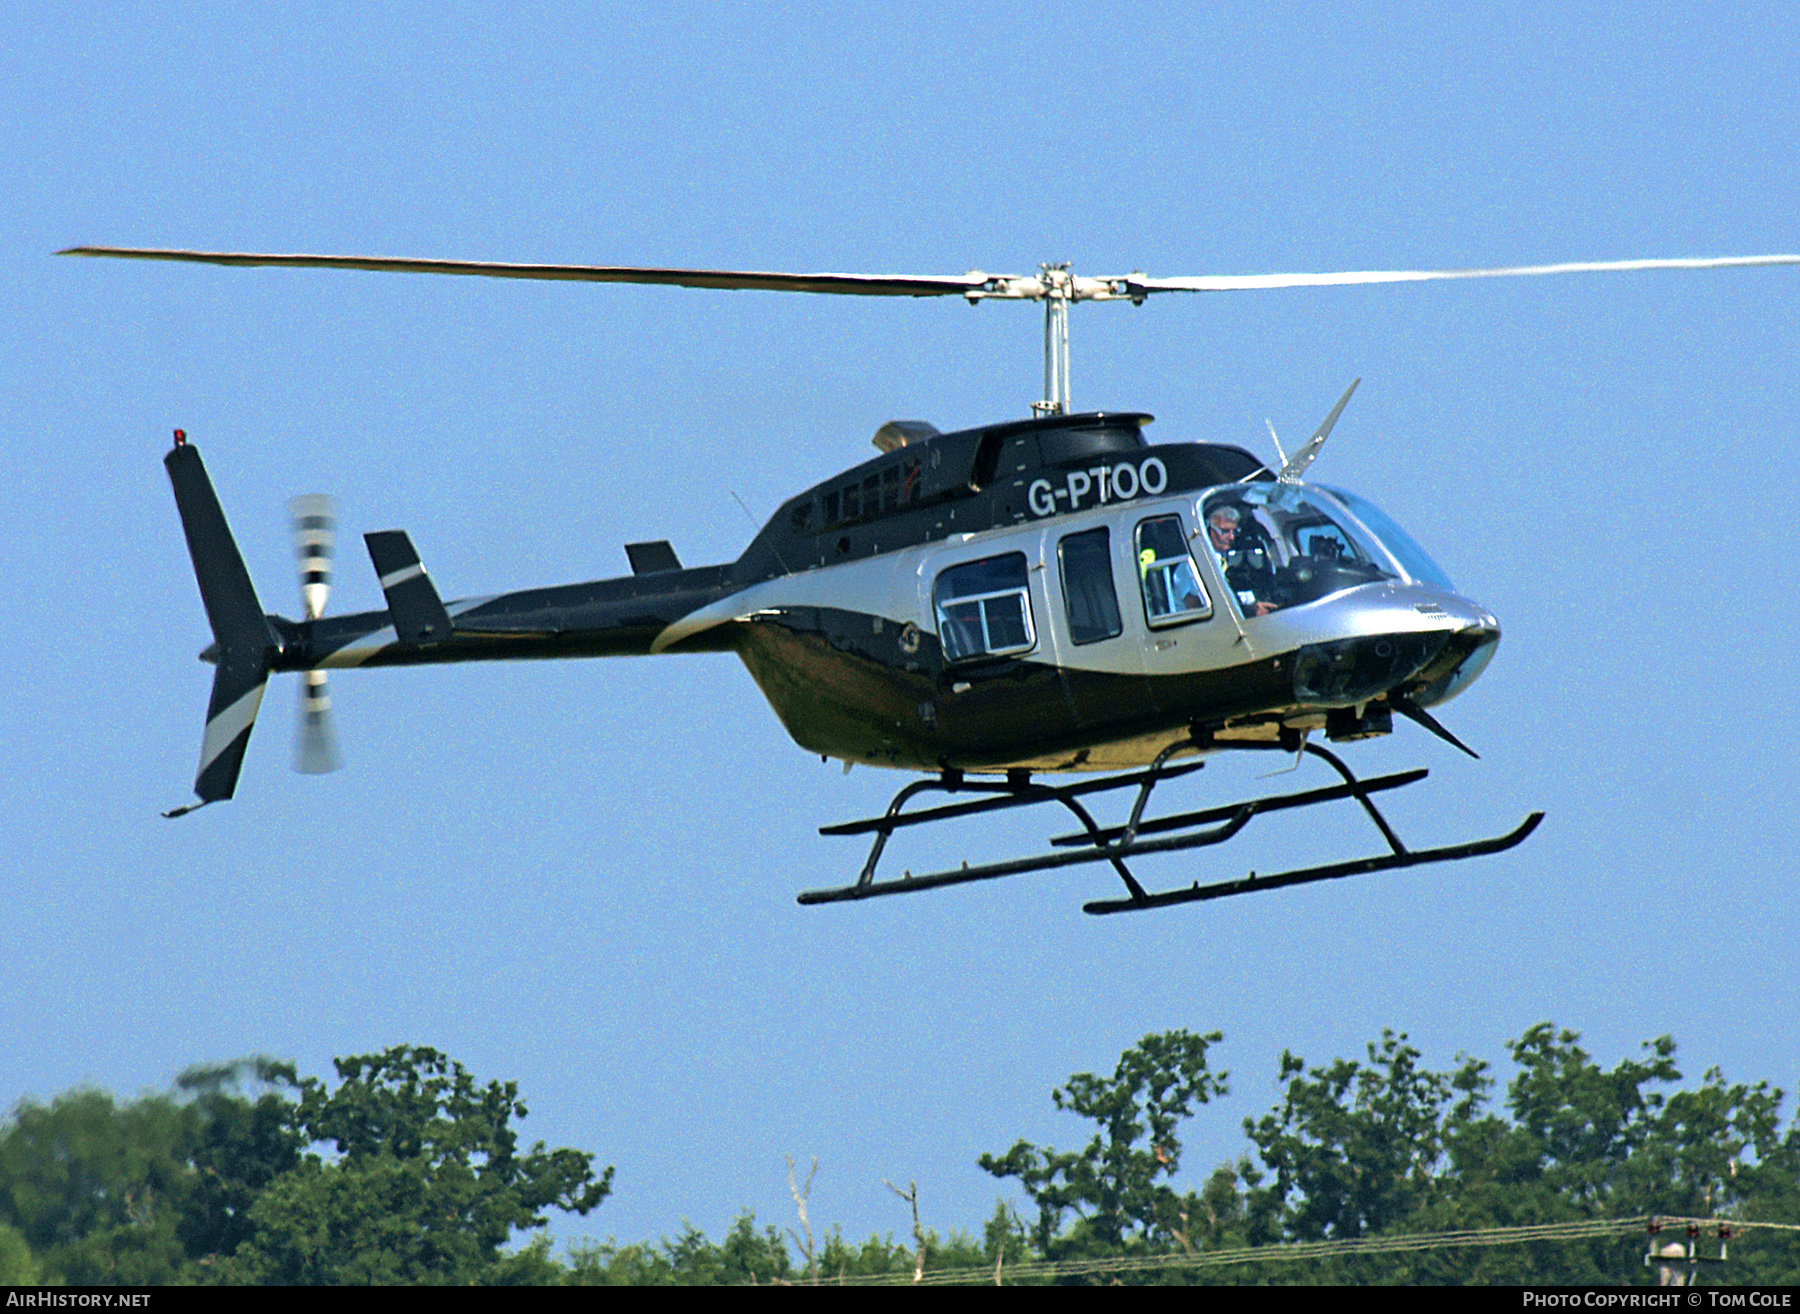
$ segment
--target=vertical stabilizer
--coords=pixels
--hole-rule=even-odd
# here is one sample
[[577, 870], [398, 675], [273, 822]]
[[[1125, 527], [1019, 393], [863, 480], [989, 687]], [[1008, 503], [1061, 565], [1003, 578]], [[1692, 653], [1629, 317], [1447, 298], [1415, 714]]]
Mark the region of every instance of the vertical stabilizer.
[[164, 457], [207, 616], [215, 639], [217, 666], [194, 789], [200, 801], [165, 814], [176, 817], [205, 804], [232, 797], [279, 638], [266, 618], [198, 452], [177, 429], [174, 448]]

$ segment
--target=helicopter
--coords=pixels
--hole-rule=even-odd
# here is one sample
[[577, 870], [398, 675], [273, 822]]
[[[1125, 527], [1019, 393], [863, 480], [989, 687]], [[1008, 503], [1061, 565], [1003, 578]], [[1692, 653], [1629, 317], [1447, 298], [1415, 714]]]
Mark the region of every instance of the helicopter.
[[[685, 567], [668, 541], [626, 543], [629, 576], [445, 602], [405, 530], [364, 535], [386, 609], [326, 617], [336, 534], [331, 499], [313, 495], [290, 502], [304, 610], [298, 621], [264, 611], [197, 449], [180, 429], [164, 458], [214, 641], [200, 655], [216, 667], [192, 802], [164, 814], [173, 818], [232, 797], [269, 676], [293, 671], [303, 677], [296, 769], [322, 773], [340, 765], [325, 673], [337, 669], [494, 660], [727, 652], [741, 659], [797, 745], [824, 758], [917, 772], [879, 816], [819, 828], [822, 835], [873, 836], [867, 860], [851, 884], [798, 894], [801, 905], [869, 899], [1087, 864], [1111, 866], [1125, 894], [1084, 904], [1091, 915], [1146, 910], [1501, 852], [1523, 843], [1545, 816], [1537, 810], [1504, 834], [1426, 850], [1407, 847], [1374, 798], [1426, 778], [1425, 768], [1361, 779], [1327, 746], [1392, 734], [1396, 715], [1475, 757], [1432, 712], [1475, 682], [1498, 650], [1498, 618], [1459, 592], [1422, 547], [1368, 498], [1305, 478], [1361, 381], [1352, 382], [1304, 444], [1272, 465], [1239, 446], [1193, 441], [1149, 443], [1144, 412], [1074, 412], [1069, 396], [1068, 311], [1077, 301], [1142, 301], [1154, 294], [1661, 269], [1800, 265], [1800, 255], [1610, 261], [1469, 269], [1182, 277], [1077, 277], [1066, 264], [1044, 264], [1036, 275], [855, 275], [85, 247], [60, 254], [250, 266], [282, 266], [877, 296], [943, 296], [1044, 304], [1044, 393], [1028, 417], [947, 433], [920, 419], [885, 422], [872, 439], [879, 454], [782, 503], [734, 562]], [[1353, 799], [1380, 833], [1386, 850], [1333, 864], [1150, 891], [1127, 860], [1224, 844], [1260, 816]], [[1034, 856], [920, 874], [878, 875], [887, 842], [902, 829], [1045, 803], [1066, 810], [1077, 825]], [[1272, 751], [1325, 763], [1336, 784], [1204, 808], [1146, 816], [1153, 792], [1225, 751]], [[1103, 828], [1083, 800], [1127, 792], [1127, 821]], [[908, 810], [922, 794], [972, 797]]]

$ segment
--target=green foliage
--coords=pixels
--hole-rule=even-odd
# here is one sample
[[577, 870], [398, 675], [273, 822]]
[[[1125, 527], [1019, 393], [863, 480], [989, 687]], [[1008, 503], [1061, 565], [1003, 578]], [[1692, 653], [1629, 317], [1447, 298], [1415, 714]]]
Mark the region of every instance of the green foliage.
[[[889, 1235], [851, 1244], [836, 1228], [821, 1241], [810, 1274], [794, 1262], [777, 1226], [758, 1227], [753, 1212], [741, 1213], [722, 1242], [715, 1243], [689, 1224], [678, 1237], [653, 1244], [580, 1244], [571, 1247], [562, 1280], [571, 1285], [643, 1286], [828, 1285], [878, 1277], [912, 1277], [918, 1265], [917, 1252]], [[931, 1230], [924, 1233], [925, 1273], [964, 1272], [985, 1276], [1030, 1257], [1015, 1217], [1001, 1204], [979, 1242], [966, 1232], [954, 1232], [944, 1239]]]
[[[292, 1125], [289, 1092], [298, 1089], [298, 1079], [292, 1065], [254, 1058], [226, 1065], [189, 1068], [175, 1082], [196, 1120], [197, 1133], [188, 1150], [187, 1164], [193, 1187], [176, 1232], [186, 1253], [206, 1263], [231, 1254], [251, 1235], [250, 1210], [257, 1199], [279, 1176], [297, 1167], [304, 1142]], [[261, 1089], [253, 1100], [241, 1090], [248, 1080]]]
[[122, 1105], [100, 1091], [82, 1090], [59, 1097], [46, 1106], [25, 1102], [0, 1134], [0, 1223], [12, 1227], [26, 1243], [44, 1280], [85, 1284], [173, 1282], [192, 1275], [194, 1260], [233, 1247], [243, 1237], [248, 1202], [296, 1156], [295, 1140], [280, 1130], [282, 1098], [270, 1092], [252, 1104], [237, 1089], [246, 1078], [266, 1084], [292, 1079], [289, 1070], [261, 1060], [184, 1074], [180, 1086], [186, 1098], [160, 1094]]
[[1248, 1193], [1248, 1232], [1257, 1240], [1351, 1239], [1386, 1230], [1427, 1206], [1436, 1196], [1447, 1136], [1471, 1118], [1491, 1083], [1481, 1062], [1467, 1059], [1454, 1073], [1433, 1073], [1420, 1066], [1421, 1053], [1392, 1031], [1384, 1031], [1380, 1046], [1369, 1044], [1367, 1065], [1343, 1059], [1308, 1072], [1303, 1060], [1284, 1050], [1278, 1078], [1285, 1090], [1282, 1104], [1268, 1116], [1244, 1124], [1273, 1183]]
[[571, 1248], [568, 1281], [575, 1285], [639, 1286], [650, 1285], [706, 1286], [760, 1284], [789, 1281], [793, 1269], [778, 1229], [771, 1225], [758, 1231], [753, 1214], [748, 1211], [740, 1215], [722, 1243], [711, 1243], [701, 1231], [685, 1224], [679, 1237], [656, 1244], [619, 1245], [612, 1241], [599, 1245], [578, 1245]]
[[[1647, 1215], [1706, 1216], [1739, 1212], [1758, 1189], [1783, 1202], [1777, 1220], [1796, 1217], [1795, 1134], [1776, 1135], [1781, 1094], [1765, 1084], [1727, 1086], [1713, 1070], [1696, 1090], [1665, 1090], [1682, 1079], [1671, 1038], [1647, 1042], [1644, 1056], [1604, 1070], [1579, 1046], [1579, 1035], [1543, 1023], [1510, 1044], [1517, 1073], [1507, 1087], [1504, 1118], [1486, 1109], [1492, 1082], [1485, 1063], [1464, 1059], [1454, 1071], [1429, 1072], [1405, 1037], [1386, 1033], [1366, 1065], [1343, 1060], [1313, 1070], [1289, 1053], [1282, 1058], [1283, 1101], [1273, 1113], [1245, 1126], [1271, 1179], [1245, 1193], [1250, 1239], [1257, 1242], [1345, 1239], [1389, 1233], [1436, 1232]], [[1642, 1276], [1642, 1238], [1622, 1241], [1557, 1242], [1317, 1264], [1279, 1275], [1283, 1280], [1609, 1284]], [[1780, 1255], [1792, 1249], [1765, 1236], [1751, 1242], [1759, 1271], [1784, 1272]], [[1730, 1278], [1743, 1281], [1749, 1269], [1734, 1260]]]
[[[1255, 1153], [1215, 1169], [1200, 1190], [1179, 1196], [1168, 1179], [1179, 1164], [1178, 1122], [1197, 1104], [1224, 1089], [1205, 1072], [1205, 1047], [1219, 1039], [1180, 1032], [1147, 1039], [1123, 1056], [1112, 1079], [1079, 1075], [1054, 1095], [1056, 1105], [1097, 1121], [1101, 1131], [1081, 1153], [1061, 1153], [1020, 1142], [1004, 1157], [983, 1156], [984, 1169], [1017, 1179], [1039, 1211], [1031, 1238], [1039, 1255], [1057, 1260], [1340, 1241], [1649, 1215], [1734, 1217], [1800, 1223], [1800, 1121], [1780, 1129], [1781, 1093], [1767, 1084], [1727, 1084], [1716, 1070], [1684, 1089], [1672, 1039], [1646, 1043], [1643, 1055], [1605, 1070], [1579, 1045], [1579, 1036], [1544, 1023], [1509, 1045], [1515, 1072], [1498, 1111], [1491, 1104], [1495, 1081], [1486, 1062], [1461, 1056], [1449, 1070], [1432, 1070], [1404, 1035], [1386, 1031], [1360, 1061], [1340, 1059], [1315, 1068], [1288, 1051], [1279, 1060], [1280, 1100], [1268, 1115], [1243, 1123]], [[1649, 1279], [1642, 1238], [1420, 1250], [1193, 1270], [1209, 1282], [1611, 1283]], [[1761, 1230], [1734, 1237], [1729, 1265], [1708, 1269], [1707, 1281], [1790, 1283], [1800, 1277], [1800, 1245], [1790, 1233]], [[1179, 1269], [1165, 1269], [1129, 1280], [1188, 1280]]]
[[175, 1233], [176, 1213], [188, 1187], [182, 1165], [188, 1131], [181, 1107], [165, 1097], [120, 1107], [102, 1091], [83, 1090], [57, 1098], [48, 1106], [22, 1104], [0, 1145], [0, 1176], [4, 1176], [3, 1220], [21, 1235], [50, 1280], [83, 1284], [164, 1282], [173, 1278], [183, 1257]]
[[[610, 1190], [611, 1169], [595, 1178], [591, 1156], [570, 1150], [520, 1152], [510, 1121], [527, 1113], [512, 1083], [478, 1086], [464, 1069], [433, 1050], [401, 1047], [376, 1056], [339, 1060], [339, 1087], [297, 1077], [290, 1065], [261, 1060], [187, 1071], [175, 1092], [121, 1104], [97, 1090], [75, 1091], [46, 1106], [24, 1102], [0, 1131], [0, 1280], [140, 1284], [186, 1282], [515, 1282], [555, 1280], [563, 1272], [539, 1245], [508, 1256], [500, 1251], [515, 1230], [540, 1227], [550, 1206], [586, 1213]], [[329, 1162], [306, 1149], [317, 1144], [336, 1150]]]
[[520, 1250], [500, 1255], [481, 1275], [480, 1284], [487, 1286], [544, 1286], [565, 1284], [568, 1277], [568, 1270], [550, 1255], [554, 1243], [548, 1232], [539, 1231]]
[[[174, 1092], [123, 1103], [92, 1089], [21, 1105], [0, 1129], [0, 1284], [213, 1282], [532, 1285], [768, 1285], [911, 1279], [918, 1269], [984, 1283], [1032, 1261], [1082, 1262], [1654, 1215], [1800, 1223], [1800, 1119], [1781, 1127], [1782, 1093], [1766, 1083], [1729, 1084], [1716, 1069], [1685, 1085], [1673, 1040], [1661, 1037], [1610, 1069], [1595, 1063], [1575, 1033], [1542, 1024], [1509, 1044], [1513, 1073], [1498, 1101], [1489, 1065], [1460, 1055], [1450, 1069], [1432, 1070], [1404, 1035], [1387, 1032], [1358, 1059], [1315, 1065], [1284, 1051], [1275, 1108], [1243, 1124], [1252, 1150], [1178, 1194], [1182, 1121], [1227, 1088], [1207, 1059], [1220, 1037], [1179, 1031], [1144, 1037], [1107, 1076], [1076, 1074], [1052, 1094], [1054, 1105], [1095, 1125], [1086, 1146], [1068, 1153], [1022, 1141], [980, 1164], [996, 1177], [1015, 1178], [1036, 1209], [1029, 1224], [1002, 1201], [980, 1235], [926, 1231], [915, 1208], [909, 1240], [880, 1235], [856, 1245], [834, 1228], [796, 1262], [780, 1230], [743, 1213], [718, 1243], [691, 1226], [655, 1244], [577, 1245], [560, 1260], [542, 1230], [508, 1253], [514, 1235], [542, 1228], [550, 1208], [587, 1213], [610, 1193], [612, 1172], [577, 1150], [520, 1149], [514, 1123], [527, 1113], [513, 1083], [480, 1082], [437, 1050], [407, 1047], [338, 1061], [335, 1086], [265, 1059], [184, 1072]], [[1068, 1272], [1059, 1281], [1593, 1284], [1653, 1280], [1639, 1238], [1432, 1249], [1214, 1267]], [[1750, 1230], [1732, 1238], [1730, 1263], [1705, 1270], [1707, 1283], [1800, 1283], [1800, 1241], [1792, 1231]]]
[[[1079, 1073], [1051, 1094], [1055, 1106], [1099, 1124], [1096, 1134], [1083, 1150], [1065, 1153], [1019, 1141], [1004, 1156], [982, 1155], [979, 1165], [997, 1177], [1016, 1177], [1039, 1211], [1034, 1240], [1041, 1253], [1052, 1256], [1117, 1250], [1129, 1243], [1165, 1244], [1183, 1227], [1183, 1203], [1162, 1180], [1179, 1170], [1181, 1145], [1175, 1129], [1197, 1106], [1227, 1092], [1227, 1074], [1207, 1071], [1207, 1048], [1222, 1038], [1217, 1032], [1205, 1036], [1176, 1031], [1148, 1037], [1123, 1054], [1111, 1078]], [[1074, 1235], [1059, 1236], [1064, 1214], [1073, 1211], [1079, 1220]]]
[[37, 1284], [41, 1281], [38, 1267], [23, 1236], [13, 1228], [0, 1224], [0, 1286], [28, 1286]]
[[299, 1083], [300, 1101], [290, 1109], [291, 1126], [304, 1143], [334, 1145], [338, 1158], [329, 1162], [312, 1153], [265, 1186], [248, 1213], [253, 1232], [219, 1268], [220, 1280], [286, 1284], [471, 1283], [493, 1279], [512, 1230], [541, 1227], [548, 1206], [586, 1214], [610, 1192], [611, 1168], [595, 1178], [590, 1155], [571, 1150], [547, 1151], [541, 1142], [521, 1155], [510, 1120], [528, 1113], [514, 1083], [478, 1085], [463, 1067], [433, 1049], [402, 1046], [377, 1055], [336, 1060], [340, 1083], [334, 1091], [313, 1077]]

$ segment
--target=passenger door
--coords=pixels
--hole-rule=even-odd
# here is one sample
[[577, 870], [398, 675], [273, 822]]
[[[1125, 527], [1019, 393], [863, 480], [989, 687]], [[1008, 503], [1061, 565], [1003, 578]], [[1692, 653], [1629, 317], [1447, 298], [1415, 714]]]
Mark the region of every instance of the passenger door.
[[1127, 725], [1150, 709], [1144, 662], [1145, 628], [1136, 613], [1128, 525], [1123, 516], [1111, 515], [1101, 524], [1047, 526], [1041, 547], [1049, 626], [1052, 631], [1063, 695], [1073, 719], [1084, 730], [1107, 730]]
[[[1131, 530], [1137, 587], [1134, 607], [1146, 630], [1142, 649], [1146, 673], [1154, 686], [1158, 678], [1188, 675], [1214, 664], [1213, 651], [1221, 640], [1219, 603], [1214, 600], [1215, 577], [1200, 566], [1194, 537], [1195, 523], [1190, 510], [1169, 509], [1146, 515], [1140, 507], [1132, 519]], [[1238, 631], [1227, 622], [1225, 632], [1234, 640]]]

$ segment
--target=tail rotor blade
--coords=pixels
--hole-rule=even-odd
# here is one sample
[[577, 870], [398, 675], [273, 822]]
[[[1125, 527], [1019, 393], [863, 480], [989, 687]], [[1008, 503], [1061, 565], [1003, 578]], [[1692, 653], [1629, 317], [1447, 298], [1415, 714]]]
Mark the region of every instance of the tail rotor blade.
[[324, 671], [311, 670], [304, 673], [294, 765], [296, 771], [305, 774], [324, 774], [337, 771], [343, 764], [330, 711], [331, 701]]
[[[335, 499], [317, 494], [293, 498], [288, 505], [299, 572], [300, 591], [305, 617], [309, 622], [322, 616], [330, 593], [337, 517]], [[315, 669], [305, 672], [299, 709], [294, 765], [296, 771], [307, 774], [326, 774], [340, 769], [342, 761], [331, 713], [331, 700], [324, 671]]]
[[335, 546], [336, 518], [336, 501], [327, 495], [314, 494], [294, 498], [288, 504], [300, 574], [300, 590], [306, 618], [312, 620], [322, 616], [329, 595]]

